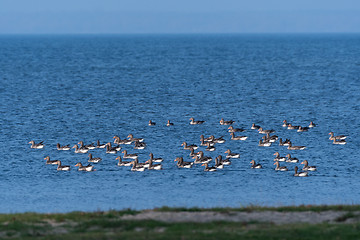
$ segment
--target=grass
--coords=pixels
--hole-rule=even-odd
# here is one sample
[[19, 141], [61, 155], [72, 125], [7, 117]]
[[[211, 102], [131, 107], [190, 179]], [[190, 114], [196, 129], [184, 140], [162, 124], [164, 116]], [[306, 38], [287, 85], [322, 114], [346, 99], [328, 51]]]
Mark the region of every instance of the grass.
[[173, 223], [148, 220], [122, 220], [120, 217], [127, 214], [136, 214], [139, 212], [128, 209], [123, 211], [91, 212], [74, 212], [62, 214], [46, 214], [32, 213], [10, 214], [0, 214], [0, 239], [122, 239], [293, 239], [360, 239], [360, 222], [352, 223], [344, 222], [348, 219], [357, 217], [359, 214], [354, 212], [360, 211], [360, 206], [356, 205], [345, 206], [341, 205], [334, 206], [310, 206], [288, 207], [271, 208], [267, 207], [258, 207], [254, 206], [236, 209], [230, 208], [214, 208], [210, 209], [194, 208], [172, 208], [166, 207], [155, 209], [155, 211], [164, 211], [168, 212], [183, 211], [197, 212], [202, 211], [230, 212], [235, 211], [271, 211], [290, 212], [313, 211], [318, 212], [331, 210], [334, 211], [345, 211], [344, 215], [336, 219], [334, 223], [310, 224], [291, 224], [275, 225], [271, 223], [255, 222], [228, 222], [222, 221], [203, 223]]

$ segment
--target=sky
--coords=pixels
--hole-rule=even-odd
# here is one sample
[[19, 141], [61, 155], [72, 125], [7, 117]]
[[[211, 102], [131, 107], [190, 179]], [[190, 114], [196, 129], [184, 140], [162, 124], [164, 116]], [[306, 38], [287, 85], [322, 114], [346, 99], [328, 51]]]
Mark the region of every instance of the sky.
[[360, 0], [212, 0], [66, 0], [0, 0], [0, 34], [105, 34], [150, 33], [344, 33], [360, 33]]

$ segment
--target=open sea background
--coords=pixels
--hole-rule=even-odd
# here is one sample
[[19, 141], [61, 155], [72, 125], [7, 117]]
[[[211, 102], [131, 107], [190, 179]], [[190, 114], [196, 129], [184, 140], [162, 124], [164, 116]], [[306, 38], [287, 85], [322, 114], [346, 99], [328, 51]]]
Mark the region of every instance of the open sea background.
[[[238, 207], [252, 205], [273, 206], [311, 204], [360, 204], [360, 132], [360, 34], [293, 34], [287, 35], [249, 34], [245, 35], [19, 35], [0, 35], [0, 110], [1, 114], [0, 143], [0, 213], [33, 211], [42, 212], [67, 212], [77, 210], [89, 211], [130, 208], [143, 209], [165, 206], [194, 207]], [[118, 167], [115, 154], [106, 154], [104, 149], [91, 150], [94, 156], [103, 158], [102, 162], [94, 164], [97, 171], [86, 173], [77, 171], [74, 165], [78, 162], [87, 163], [87, 154], [76, 154], [72, 151], [56, 151], [56, 143], [75, 145], [82, 139], [86, 145], [99, 139], [103, 143], [113, 141], [114, 134], [124, 138], [131, 133], [146, 140], [147, 149], [134, 151], [133, 145], [121, 145], [131, 153], [138, 152], [140, 162], [147, 160], [150, 152], [156, 157], [164, 157], [163, 171], [131, 172], [129, 167]], [[226, 143], [216, 145], [217, 151], [205, 154], [214, 158], [228, 149], [241, 154], [241, 158], [232, 160], [232, 165], [216, 172], [205, 172], [199, 164], [190, 169], [178, 169], [173, 159], [183, 156], [185, 161], [190, 161], [189, 152], [180, 146], [183, 141], [199, 145], [200, 134], [224, 136]], [[272, 154], [278, 150], [282, 156], [288, 153], [319, 168], [307, 178], [293, 177], [294, 163], [280, 163], [289, 167], [290, 172], [276, 172]], [[253, 122], [267, 129], [275, 129], [278, 137], [291, 139], [294, 144], [308, 146], [304, 151], [290, 151], [276, 143], [269, 147], [257, 147], [261, 135], [249, 128]], [[243, 135], [250, 137], [245, 141], [231, 141], [226, 127], [219, 124], [220, 118], [237, 121], [234, 126], [248, 129]], [[307, 126], [313, 120], [318, 126], [308, 132], [301, 133], [281, 127], [284, 119], [295, 125]], [[46, 155], [73, 167], [70, 172], [57, 172], [56, 166], [44, 164]], [[328, 139], [330, 131], [348, 136], [347, 145], [335, 145]], [[30, 149], [29, 140], [45, 141], [45, 149]], [[263, 170], [249, 169], [252, 158], [262, 164]], [[199, 126], [189, 125], [189, 117], [207, 121]], [[169, 118], [175, 125], [171, 127], [164, 126]], [[156, 122], [156, 126], [146, 125], [150, 119]]]

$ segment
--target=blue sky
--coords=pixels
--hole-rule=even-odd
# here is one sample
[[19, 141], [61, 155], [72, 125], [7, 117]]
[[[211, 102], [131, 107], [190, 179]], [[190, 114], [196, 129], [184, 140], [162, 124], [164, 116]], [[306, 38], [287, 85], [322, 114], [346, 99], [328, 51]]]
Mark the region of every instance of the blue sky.
[[278, 32], [282, 33], [317, 32], [360, 32], [360, 0], [355, 0], [304, 0], [300, 1], [294, 0], [254, 0], [250, 1], [236, 0], [184, 0], [180, 1], [170, 0], [63, 0], [59, 1], [51, 0], [0, 0], [0, 34], [17, 33], [53, 33], [57, 34], [68, 33], [72, 34], [77, 33], [259, 33]]

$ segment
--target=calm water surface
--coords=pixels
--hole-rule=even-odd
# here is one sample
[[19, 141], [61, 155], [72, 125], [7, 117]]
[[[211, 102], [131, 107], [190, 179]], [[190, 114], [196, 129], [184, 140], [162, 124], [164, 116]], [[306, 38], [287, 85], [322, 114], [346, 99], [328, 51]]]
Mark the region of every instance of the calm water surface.
[[[0, 36], [0, 110], [1, 114], [0, 143], [1, 160], [0, 171], [0, 213], [29, 211], [50, 212], [86, 211], [130, 208], [143, 209], [163, 206], [208, 207], [223, 206], [238, 207], [253, 204], [271, 206], [309, 204], [360, 204], [359, 119], [360, 101], [360, 35], [159, 35], [89, 36]], [[94, 156], [104, 158], [96, 167], [97, 171], [89, 173], [78, 172], [74, 166], [78, 162], [87, 163], [87, 154], [76, 154], [72, 151], [56, 151], [56, 143], [73, 145], [82, 139], [86, 144], [97, 141], [110, 142], [115, 134], [124, 139], [130, 133], [146, 139], [147, 149], [134, 151], [133, 145], [126, 145], [122, 148], [139, 154], [139, 161], [146, 161], [150, 152], [164, 159], [162, 171], [131, 172], [129, 167], [117, 167], [116, 155], [105, 153], [104, 149], [91, 150]], [[183, 141], [198, 145], [200, 134], [223, 136], [228, 142], [216, 145], [217, 151], [205, 154], [214, 158], [228, 149], [241, 154], [240, 159], [232, 160], [232, 165], [212, 173], [204, 172], [200, 165], [189, 169], [178, 169], [173, 160], [181, 155], [189, 162], [189, 153], [180, 146]], [[282, 163], [292, 171], [286, 172], [274, 172], [273, 155], [277, 150], [282, 156], [288, 153], [319, 168], [307, 178], [293, 178], [294, 163]], [[249, 129], [253, 121], [267, 129], [275, 129], [278, 136], [291, 139], [295, 145], [307, 145], [305, 151], [290, 151], [276, 143], [267, 148], [256, 146], [261, 134]], [[218, 125], [221, 118], [236, 120], [234, 127], [248, 128], [245, 133], [249, 138], [245, 141], [231, 141], [226, 126]], [[284, 118], [295, 125], [307, 126], [311, 120], [319, 126], [302, 134], [281, 127]], [[73, 167], [70, 172], [57, 172], [55, 166], [46, 165], [43, 157], [49, 156]], [[327, 139], [330, 131], [349, 136], [347, 146], [334, 145]], [[29, 140], [45, 141], [45, 149], [30, 149]], [[189, 126], [189, 117], [207, 121], [203, 126]], [[253, 159], [260, 162], [264, 168], [260, 170], [251, 170], [249, 162]], [[176, 124], [172, 127], [165, 127], [168, 118]], [[146, 125], [150, 119], [158, 124], [151, 127]]]

